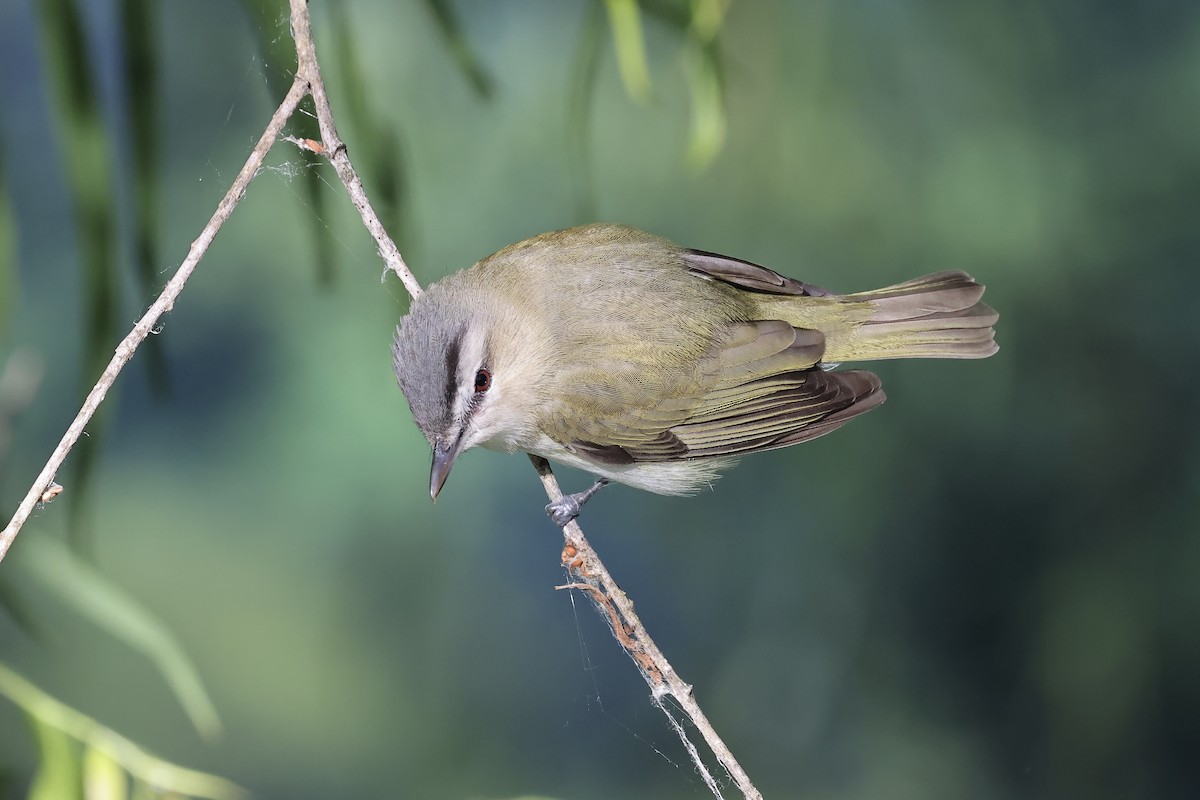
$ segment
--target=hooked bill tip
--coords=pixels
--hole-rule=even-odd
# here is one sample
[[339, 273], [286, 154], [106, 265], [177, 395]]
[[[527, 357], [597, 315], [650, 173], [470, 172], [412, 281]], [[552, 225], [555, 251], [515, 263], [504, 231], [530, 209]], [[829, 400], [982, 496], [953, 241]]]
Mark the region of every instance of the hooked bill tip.
[[430, 498], [435, 502], [450, 473], [457, 452], [454, 446], [445, 447], [435, 446], [433, 450], [433, 454], [430, 477]]

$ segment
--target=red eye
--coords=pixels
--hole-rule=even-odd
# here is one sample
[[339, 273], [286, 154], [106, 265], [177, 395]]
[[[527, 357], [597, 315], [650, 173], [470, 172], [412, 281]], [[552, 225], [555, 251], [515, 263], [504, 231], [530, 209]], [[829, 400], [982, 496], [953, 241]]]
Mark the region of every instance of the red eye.
[[474, 389], [477, 394], [481, 394], [487, 392], [491, 385], [492, 381], [492, 376], [489, 370], [480, 368], [477, 372], [474, 379]]

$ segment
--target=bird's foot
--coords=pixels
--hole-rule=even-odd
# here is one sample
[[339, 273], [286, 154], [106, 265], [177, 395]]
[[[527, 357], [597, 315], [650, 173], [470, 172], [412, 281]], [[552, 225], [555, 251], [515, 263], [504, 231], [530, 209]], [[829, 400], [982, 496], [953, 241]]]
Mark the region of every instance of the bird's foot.
[[605, 479], [598, 479], [595, 484], [583, 491], [564, 496], [559, 500], [547, 504], [545, 508], [546, 512], [558, 527], [564, 527], [578, 517], [587, 501], [609, 482]]

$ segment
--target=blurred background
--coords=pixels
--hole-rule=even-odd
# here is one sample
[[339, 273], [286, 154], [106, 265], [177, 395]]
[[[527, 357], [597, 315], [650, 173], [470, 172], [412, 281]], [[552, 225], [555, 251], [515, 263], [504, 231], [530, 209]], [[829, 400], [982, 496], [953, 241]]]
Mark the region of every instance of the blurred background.
[[[1194, 756], [1200, 741], [1200, 376], [1200, 7], [1193, 3], [831, 2], [349, 0], [312, 4], [317, 41], [344, 140], [415, 274], [427, 283], [528, 235], [597, 219], [632, 224], [694, 247], [739, 256], [836, 291], [866, 290], [942, 269], [964, 268], [988, 285], [1002, 351], [989, 361], [881, 363], [888, 404], [825, 439], [749, 459], [702, 496], [679, 500], [612, 487], [586, 509], [585, 530], [748, 773], [768, 798], [1182, 798], [1200, 795]], [[459, 463], [436, 507], [427, 497], [429, 454], [390, 372], [389, 339], [408, 298], [383, 267], [331, 170], [281, 142], [149, 346], [141, 350], [60, 475], [65, 493], [30, 519], [0, 571], [0, 797], [67, 796], [73, 767], [104, 774], [100, 734], [67, 735], [44, 712], [57, 702], [171, 762], [223, 776], [262, 798], [700, 798], [709, 796], [636, 672], [585, 599], [559, 591], [561, 538], [541, 510], [546, 500], [525, 457], [473, 451]], [[262, 1], [0, 0], [0, 514], [7, 522], [117, 344], [186, 254], [283, 95], [294, 65], [285, 6]], [[558, 471], [569, 491], [587, 485], [584, 474]], [[288, 131], [310, 137], [312, 122], [298, 117]]]

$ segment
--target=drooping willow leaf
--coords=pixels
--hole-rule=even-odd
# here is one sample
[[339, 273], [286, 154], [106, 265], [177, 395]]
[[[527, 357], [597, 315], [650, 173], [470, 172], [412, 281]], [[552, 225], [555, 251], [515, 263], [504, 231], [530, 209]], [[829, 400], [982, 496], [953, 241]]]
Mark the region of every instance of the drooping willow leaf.
[[49, 724], [33, 713], [26, 712], [36, 739], [38, 750], [39, 764], [27, 796], [28, 800], [82, 800], [83, 784], [81, 778], [80, 747], [68, 734]]
[[685, 159], [689, 165], [698, 170], [707, 168], [723, 147], [727, 129], [724, 95], [724, 80], [719, 33], [732, 0], [641, 0], [645, 12], [674, 29], [684, 38], [682, 63], [689, 90], [689, 137]]
[[[248, 796], [242, 788], [218, 776], [185, 768], [162, 759], [94, 719], [63, 703], [0, 662], [0, 695], [12, 701], [27, 715], [38, 743], [40, 764], [28, 797], [34, 800], [75, 800], [84, 796], [89, 800], [128, 787], [130, 781], [116, 775], [116, 770], [122, 770], [133, 783], [133, 797], [207, 798], [211, 800], [239, 800]], [[103, 782], [87, 783], [92, 777]]]
[[201, 680], [197, 669], [168, 627], [147, 608], [89, 565], [77, 558], [50, 537], [35, 537], [22, 546], [18, 563], [44, 590], [53, 594], [77, 612], [148, 658], [160, 672], [199, 733], [209, 739], [220, 733], [221, 724], [215, 708]]
[[576, 49], [570, 82], [567, 130], [574, 168], [577, 212], [582, 220], [594, 217], [589, 159], [590, 154], [589, 130], [599, 67], [606, 12], [613, 34], [619, 69], [627, 93], [637, 101], [643, 91], [648, 95], [650, 86], [641, 21], [642, 12], [672, 28], [683, 38], [683, 65], [690, 96], [689, 140], [685, 160], [695, 169], [705, 169], [723, 148], [727, 125], [724, 104], [724, 87], [721, 54], [718, 37], [730, 0], [593, 0], [588, 6]]
[[718, 35], [729, 0], [692, 0], [693, 9], [684, 56], [684, 64], [691, 96], [691, 118], [689, 140], [686, 158], [690, 165], [697, 169], [704, 169], [710, 164], [723, 147], [726, 133], [726, 119], [724, 105], [724, 87]]
[[129, 783], [127, 774], [118, 762], [104, 749], [91, 746], [85, 747], [82, 762], [83, 783], [86, 800], [126, 800], [129, 796]]
[[619, 73], [626, 91], [635, 102], [645, 104], [649, 99], [651, 87], [640, 9], [637, 0], [605, 0], [614, 41]]

